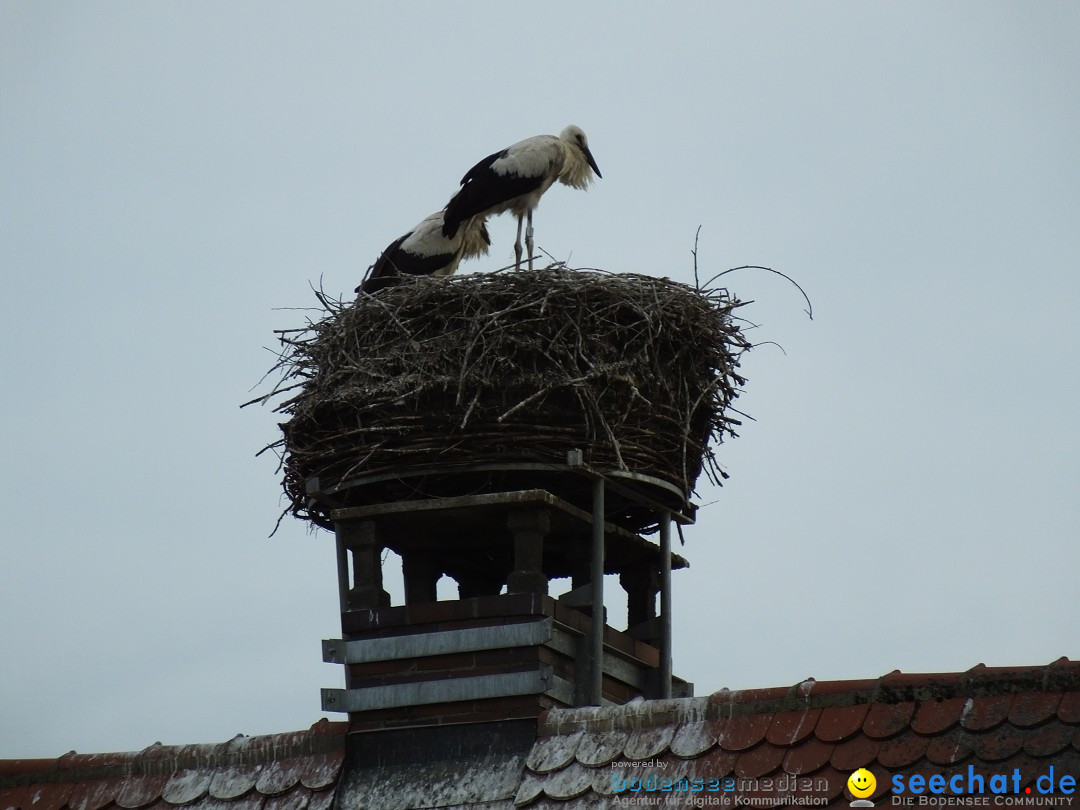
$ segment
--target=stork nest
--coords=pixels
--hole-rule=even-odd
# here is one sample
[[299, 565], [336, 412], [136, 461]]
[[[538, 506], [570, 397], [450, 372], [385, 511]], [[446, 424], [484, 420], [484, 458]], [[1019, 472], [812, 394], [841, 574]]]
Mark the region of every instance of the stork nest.
[[715, 449], [740, 423], [731, 404], [746, 381], [737, 373], [741, 353], [750, 347], [731, 314], [741, 304], [722, 289], [700, 290], [659, 277], [572, 270], [556, 264], [545, 270], [412, 279], [352, 302], [333, 301], [320, 294], [321, 316], [302, 329], [277, 332], [284, 347], [272, 372], [281, 376], [271, 392], [253, 403], [285, 398], [274, 407], [289, 419], [280, 425], [284, 436], [272, 445], [282, 459], [284, 489], [294, 515], [322, 526], [331, 525], [327, 507], [309, 498], [305, 482], [317, 476], [323, 489], [359, 478], [406, 472], [411, 469], [512, 462], [566, 462], [568, 450], [582, 449], [585, 463], [595, 469], [628, 471], [658, 478], [677, 486], [688, 498], [703, 468], [715, 483], [728, 476], [717, 463]]

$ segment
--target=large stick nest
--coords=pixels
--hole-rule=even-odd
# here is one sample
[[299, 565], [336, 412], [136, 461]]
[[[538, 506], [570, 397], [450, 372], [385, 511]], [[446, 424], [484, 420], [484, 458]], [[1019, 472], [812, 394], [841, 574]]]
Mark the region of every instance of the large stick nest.
[[557, 265], [546, 270], [404, 280], [401, 284], [344, 304], [320, 296], [325, 314], [302, 329], [279, 332], [284, 347], [275, 370], [282, 376], [273, 391], [257, 402], [288, 396], [274, 410], [288, 416], [276, 446], [283, 460], [284, 486], [293, 514], [326, 527], [330, 522], [326, 507], [309, 499], [304, 484], [317, 475], [323, 488], [358, 478], [433, 466], [451, 473], [456, 465], [509, 462], [566, 462], [568, 450], [582, 449], [586, 465], [602, 470], [621, 470], [652, 476], [676, 485], [688, 498], [703, 468], [715, 483], [726, 476], [715, 457], [716, 446], [740, 424], [731, 405], [745, 381], [737, 372], [741, 352], [750, 347], [731, 314], [740, 304], [723, 289], [700, 290], [662, 278], [572, 270]]

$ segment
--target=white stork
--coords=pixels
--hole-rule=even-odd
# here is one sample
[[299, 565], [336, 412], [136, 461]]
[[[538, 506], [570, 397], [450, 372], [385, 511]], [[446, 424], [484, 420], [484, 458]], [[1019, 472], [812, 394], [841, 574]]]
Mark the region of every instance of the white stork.
[[486, 254], [490, 245], [490, 237], [483, 217], [471, 218], [450, 237], [444, 235], [444, 210], [429, 216], [408, 232], [391, 243], [377, 259], [355, 292], [371, 293], [395, 283], [395, 279], [403, 275], [449, 276], [455, 272], [461, 260]]
[[446, 207], [443, 234], [452, 239], [462, 224], [477, 216], [487, 216], [510, 211], [517, 217], [518, 223], [515, 246], [516, 268], [520, 268], [522, 251], [521, 236], [523, 221], [527, 221], [526, 236], [529, 270], [533, 264], [533, 212], [545, 191], [557, 180], [572, 187], [585, 190], [592, 179], [592, 173], [602, 177], [588, 145], [587, 137], [580, 127], [569, 125], [559, 136], [541, 135], [526, 139], [486, 157], [469, 170], [461, 180], [462, 186]]

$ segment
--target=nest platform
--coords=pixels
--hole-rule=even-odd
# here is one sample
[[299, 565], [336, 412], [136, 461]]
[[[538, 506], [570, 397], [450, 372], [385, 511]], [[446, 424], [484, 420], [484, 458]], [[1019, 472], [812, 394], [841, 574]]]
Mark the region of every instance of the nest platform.
[[[551, 267], [545, 270], [412, 279], [349, 303], [320, 298], [325, 311], [304, 328], [279, 333], [284, 347], [277, 368], [281, 380], [263, 400], [278, 399], [275, 410], [287, 417], [275, 447], [282, 456], [284, 488], [295, 516], [331, 527], [330, 509], [429, 497], [450, 497], [538, 486], [574, 503], [582, 489], [575, 475], [601, 475], [680, 513], [690, 511], [690, 495], [703, 470], [716, 482], [726, 476], [717, 462], [715, 448], [740, 425], [731, 404], [746, 381], [738, 373], [740, 355], [749, 346], [731, 313], [741, 304], [722, 289], [701, 290], [663, 278]], [[649, 531], [655, 515], [629, 498], [608, 518], [633, 531]]]

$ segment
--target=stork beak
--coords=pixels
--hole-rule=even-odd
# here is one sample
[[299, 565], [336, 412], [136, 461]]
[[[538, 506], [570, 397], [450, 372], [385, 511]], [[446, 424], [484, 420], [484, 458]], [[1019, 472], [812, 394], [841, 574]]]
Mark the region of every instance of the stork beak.
[[589, 165], [596, 174], [598, 178], [602, 179], [602, 175], [589, 148], [583, 146], [584, 154]]

